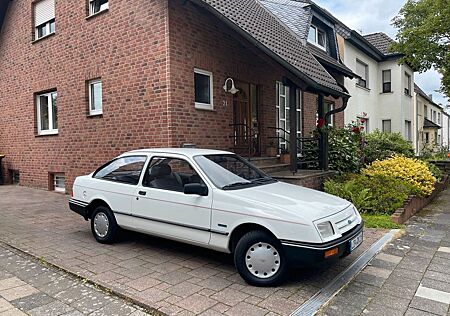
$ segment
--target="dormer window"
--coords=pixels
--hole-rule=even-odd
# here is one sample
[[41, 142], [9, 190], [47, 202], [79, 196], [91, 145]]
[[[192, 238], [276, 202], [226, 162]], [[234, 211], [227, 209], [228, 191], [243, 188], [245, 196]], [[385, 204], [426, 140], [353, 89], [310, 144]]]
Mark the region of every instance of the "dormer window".
[[326, 50], [326, 32], [319, 28], [314, 25], [311, 25], [309, 30], [308, 41], [313, 44], [325, 50]]

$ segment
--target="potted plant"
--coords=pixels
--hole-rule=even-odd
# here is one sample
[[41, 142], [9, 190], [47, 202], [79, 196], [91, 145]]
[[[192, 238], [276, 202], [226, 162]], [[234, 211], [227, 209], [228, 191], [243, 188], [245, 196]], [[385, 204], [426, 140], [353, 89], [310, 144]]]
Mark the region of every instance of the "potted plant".
[[281, 163], [284, 164], [290, 164], [290, 153], [287, 149], [283, 149], [281, 152], [280, 159]]
[[277, 148], [274, 142], [275, 141], [270, 141], [266, 149], [266, 155], [269, 157], [276, 157], [277, 153]]

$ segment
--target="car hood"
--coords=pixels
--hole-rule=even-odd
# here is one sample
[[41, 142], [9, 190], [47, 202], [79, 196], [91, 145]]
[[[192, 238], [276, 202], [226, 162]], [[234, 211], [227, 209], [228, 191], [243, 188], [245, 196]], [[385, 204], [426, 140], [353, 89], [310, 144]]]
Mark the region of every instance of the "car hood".
[[330, 216], [343, 210], [350, 206], [350, 202], [335, 196], [322, 192], [295, 185], [279, 182], [271, 184], [263, 185], [245, 189], [229, 191], [238, 198], [251, 203], [256, 207], [261, 206], [270, 207], [273, 212], [279, 214], [272, 214], [282, 217], [288, 216], [291, 219], [300, 219], [313, 221]]

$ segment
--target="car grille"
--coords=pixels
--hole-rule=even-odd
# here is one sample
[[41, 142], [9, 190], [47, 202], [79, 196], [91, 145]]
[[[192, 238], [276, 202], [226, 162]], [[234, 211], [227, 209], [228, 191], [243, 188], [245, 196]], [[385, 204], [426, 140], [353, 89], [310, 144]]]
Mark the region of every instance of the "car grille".
[[335, 227], [337, 227], [338, 228], [340, 233], [342, 234], [348, 231], [354, 227], [356, 222], [357, 218], [356, 214], [352, 207], [350, 207], [341, 214], [338, 215], [340, 216], [334, 219]]

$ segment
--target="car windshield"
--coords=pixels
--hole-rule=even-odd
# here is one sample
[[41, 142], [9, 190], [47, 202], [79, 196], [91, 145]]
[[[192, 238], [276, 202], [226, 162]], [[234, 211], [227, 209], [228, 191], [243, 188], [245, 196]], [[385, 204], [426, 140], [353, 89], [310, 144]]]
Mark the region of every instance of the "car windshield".
[[216, 187], [224, 190], [237, 189], [253, 186], [266, 184], [275, 182], [276, 181], [251, 164], [246, 160], [234, 154], [218, 154], [214, 155], [195, 156], [194, 159], [199, 166]]

